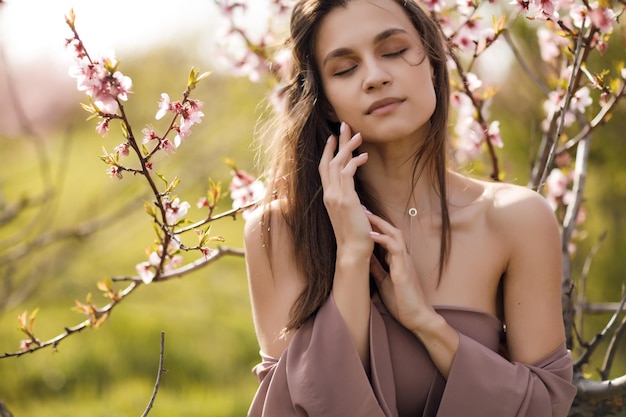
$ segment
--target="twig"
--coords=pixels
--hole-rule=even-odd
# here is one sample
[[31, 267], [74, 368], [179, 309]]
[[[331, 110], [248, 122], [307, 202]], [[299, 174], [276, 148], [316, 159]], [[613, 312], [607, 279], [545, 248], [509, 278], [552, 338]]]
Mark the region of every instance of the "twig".
[[509, 31], [503, 31], [502, 35], [503, 35], [505, 40], [512, 52], [518, 63], [524, 71], [535, 83], [546, 95], [550, 93], [550, 89], [546, 86], [532, 70], [523, 58], [521, 54], [511, 38]]
[[162, 330], [161, 334], [160, 351], [158, 370], [157, 376], [155, 384], [152, 395], [148, 404], [146, 408], [141, 417], [146, 417], [152, 408], [155, 399], [159, 389], [161, 377], [164, 372], [167, 372], [167, 370], [163, 368], [164, 356], [165, 334]]
[[568, 248], [578, 215], [579, 209], [583, 201], [588, 167], [588, 163], [591, 145], [591, 133], [586, 138], [578, 143], [578, 148], [576, 153], [576, 157], [572, 191], [574, 195], [574, 201], [568, 205], [562, 222], [563, 224], [562, 237], [563, 253], [568, 253]]
[[[600, 248], [601, 245], [604, 241], [608, 233], [609, 232], [605, 230], [600, 236], [590, 251], [587, 255], [583, 266], [579, 280], [578, 287], [577, 307], [580, 306], [585, 305], [585, 298], [587, 278], [588, 278], [592, 262]], [[583, 315], [580, 311], [579, 324], [579, 328], [582, 333], [583, 330]]]
[[[245, 253], [243, 249], [227, 247], [219, 247], [207, 256], [196, 260], [179, 268], [161, 274], [157, 277], [155, 277], [154, 282], [161, 282], [180, 277], [192, 272], [198, 270], [207, 265], [216, 261], [223, 256], [228, 255], [243, 257]], [[131, 277], [114, 277], [110, 279], [115, 282], [141, 282], [141, 279], [137, 276], [133, 276]]]
[[585, 302], [578, 307], [586, 313], [591, 314], [598, 314], [613, 313], [619, 309], [620, 303], [618, 302], [613, 302], [595, 303]]
[[615, 312], [607, 323], [605, 327], [600, 332], [596, 334], [590, 343], [586, 346], [585, 350], [581, 356], [574, 362], [574, 369], [577, 370], [581, 369], [583, 365], [587, 363], [595, 350], [604, 339], [609, 331], [615, 323], [623, 310], [624, 305], [626, 302], [626, 291], [620, 301], [619, 308]]
[[541, 193], [544, 185], [557, 148], [558, 142], [565, 124], [565, 117], [570, 104], [571, 98], [574, 94], [575, 82], [577, 75], [583, 62], [584, 50], [584, 38], [581, 30], [577, 39], [572, 70], [566, 91], [562, 108], [561, 107], [559, 118], [554, 136], [549, 146], [543, 152], [541, 163], [536, 166], [532, 173], [533, 189]]
[[0, 417], [13, 417], [13, 415], [8, 409], [2, 401], [0, 399]]
[[[244, 252], [240, 249], [224, 247], [217, 248], [208, 256], [186, 265], [182, 267], [163, 274], [155, 278], [155, 282], [165, 281], [169, 279], [180, 277], [205, 266], [213, 262], [226, 255], [243, 256]], [[11, 357], [17, 357], [49, 347], [56, 348], [59, 343], [71, 335], [82, 331], [86, 328], [91, 327], [93, 323], [92, 317], [73, 327], [66, 327], [64, 332], [53, 338], [47, 341], [37, 343], [27, 350], [13, 353], [6, 353], [0, 355], [0, 359]], [[114, 279], [117, 281], [130, 281], [129, 285], [119, 292], [116, 299], [105, 306], [96, 310], [97, 319], [110, 314], [113, 309], [124, 300], [143, 283], [139, 276], [134, 277], [120, 278]]]
[[[624, 316], [622, 321], [613, 334], [610, 341], [608, 346], [600, 373], [603, 380], [608, 379], [621, 336], [626, 330], [626, 316]], [[626, 294], [624, 287], [622, 285], [622, 293]]]
[[613, 109], [619, 100], [619, 99], [623, 97], [626, 84], [626, 82], [622, 82], [616, 93], [614, 94], [600, 110], [596, 116], [587, 124], [583, 128], [574, 138], [570, 139], [564, 144], [557, 149], [556, 153], [558, 154], [572, 148], [588, 134], [602, 123], [606, 122], [605, 118], [609, 112]]

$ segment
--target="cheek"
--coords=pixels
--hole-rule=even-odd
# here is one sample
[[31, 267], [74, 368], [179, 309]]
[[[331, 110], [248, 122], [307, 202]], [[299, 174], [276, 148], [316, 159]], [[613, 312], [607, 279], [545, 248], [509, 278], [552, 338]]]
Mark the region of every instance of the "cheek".
[[347, 121], [344, 119], [354, 112], [354, 108], [355, 100], [346, 94], [338, 93], [339, 89], [335, 89], [325, 93], [331, 110], [339, 121]]

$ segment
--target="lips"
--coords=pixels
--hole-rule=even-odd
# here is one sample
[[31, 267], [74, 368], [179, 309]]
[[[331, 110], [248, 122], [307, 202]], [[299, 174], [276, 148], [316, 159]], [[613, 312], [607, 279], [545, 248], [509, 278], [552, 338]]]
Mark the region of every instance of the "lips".
[[394, 97], [389, 97], [376, 101], [367, 109], [366, 114], [369, 115], [377, 111], [377, 110], [385, 108], [385, 107], [394, 105], [402, 103], [404, 100], [400, 98]]

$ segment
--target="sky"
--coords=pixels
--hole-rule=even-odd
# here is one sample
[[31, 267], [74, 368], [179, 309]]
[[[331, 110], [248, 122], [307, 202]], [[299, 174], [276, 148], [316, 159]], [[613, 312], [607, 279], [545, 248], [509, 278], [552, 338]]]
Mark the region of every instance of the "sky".
[[133, 48], [147, 48], [163, 42], [174, 42], [177, 34], [188, 36], [195, 34], [208, 42], [216, 33], [215, 22], [216, 10], [212, 0], [109, 0], [105, 2], [93, 0], [4, 0], [0, 5], [0, 45], [3, 49], [5, 58], [13, 67], [27, 65], [45, 60], [55, 64], [69, 62], [69, 58], [64, 48], [63, 40], [70, 36], [70, 31], [65, 22], [65, 17], [72, 8], [76, 15], [76, 25], [80, 35], [90, 50], [105, 52], [113, 49], [119, 55]]
[[76, 27], [91, 55], [99, 56], [113, 51], [122, 64], [125, 56], [143, 50], [197, 37], [197, 65], [202, 68], [207, 63], [217, 35], [223, 33], [226, 23], [220, 17], [213, 0], [109, 0], [105, 2], [93, 0], [0, 0], [0, 135], [18, 135], [21, 130], [14, 97], [19, 97], [20, 107], [24, 108], [32, 126], [54, 126], [54, 110], [75, 104], [76, 98], [59, 92], [75, 91], [75, 81], [68, 76], [68, 69], [72, 63], [72, 57], [65, 48], [65, 39], [71, 37], [71, 31], [65, 22], [65, 17], [72, 8], [76, 16]]

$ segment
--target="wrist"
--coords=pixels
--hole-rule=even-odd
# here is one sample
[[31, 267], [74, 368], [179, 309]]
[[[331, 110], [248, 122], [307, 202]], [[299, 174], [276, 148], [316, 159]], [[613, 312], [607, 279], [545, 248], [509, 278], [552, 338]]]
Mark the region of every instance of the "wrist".
[[444, 333], [449, 329], [453, 330], [447, 322], [445, 318], [432, 309], [429, 309], [423, 313], [419, 319], [415, 323], [410, 330], [422, 341], [436, 337]]

